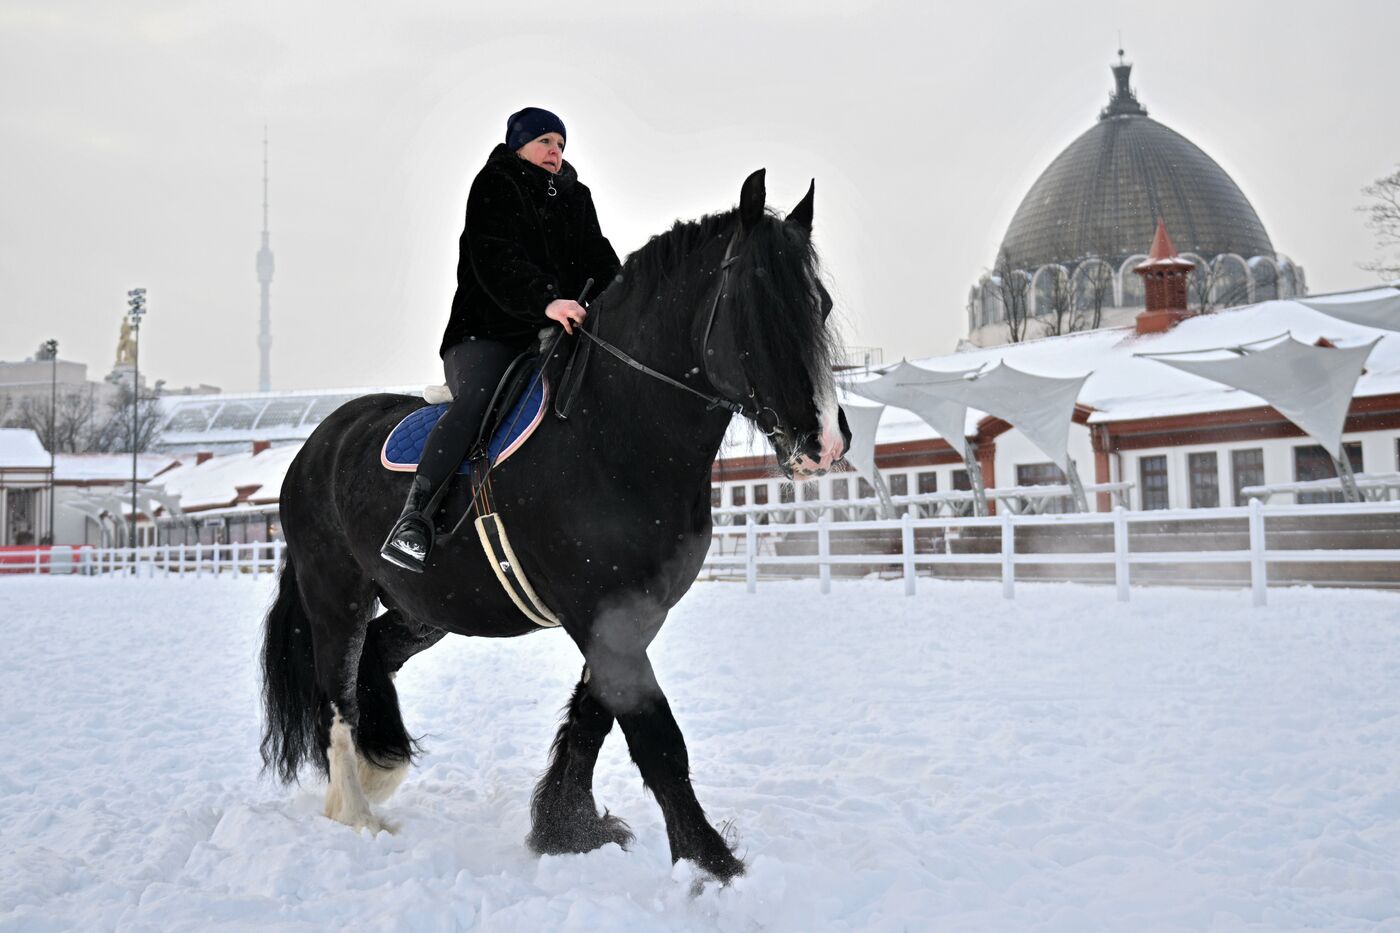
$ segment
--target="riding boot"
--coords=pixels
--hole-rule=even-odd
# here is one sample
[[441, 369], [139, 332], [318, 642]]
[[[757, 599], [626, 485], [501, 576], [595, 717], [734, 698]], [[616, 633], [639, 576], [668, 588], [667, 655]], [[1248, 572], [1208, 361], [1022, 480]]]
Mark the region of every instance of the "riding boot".
[[404, 569], [420, 573], [425, 570], [425, 563], [433, 544], [433, 530], [431, 522], [422, 513], [432, 495], [433, 488], [430, 478], [415, 474], [401, 515], [382, 546], [380, 553], [384, 559]]

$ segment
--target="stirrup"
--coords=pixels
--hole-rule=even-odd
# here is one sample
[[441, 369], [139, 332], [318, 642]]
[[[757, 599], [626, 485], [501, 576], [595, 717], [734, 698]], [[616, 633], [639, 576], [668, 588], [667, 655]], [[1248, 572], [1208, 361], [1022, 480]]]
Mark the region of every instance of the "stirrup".
[[[432, 541], [432, 528], [423, 516], [415, 511], [400, 518], [381, 547], [380, 556], [389, 562], [405, 570], [420, 573], [424, 572], [426, 559], [431, 551]], [[416, 539], [420, 536], [425, 539], [426, 545], [420, 545]]]

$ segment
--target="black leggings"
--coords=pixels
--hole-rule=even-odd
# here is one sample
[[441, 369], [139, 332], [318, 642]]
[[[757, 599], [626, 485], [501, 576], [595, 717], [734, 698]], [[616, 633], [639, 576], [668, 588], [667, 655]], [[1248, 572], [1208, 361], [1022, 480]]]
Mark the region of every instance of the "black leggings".
[[513, 360], [525, 349], [527, 345], [477, 338], [470, 338], [449, 348], [443, 358], [446, 381], [453, 394], [453, 401], [435, 425], [425, 442], [416, 474], [429, 479], [435, 489], [451, 477], [468, 452], [468, 447], [476, 437], [497, 384]]

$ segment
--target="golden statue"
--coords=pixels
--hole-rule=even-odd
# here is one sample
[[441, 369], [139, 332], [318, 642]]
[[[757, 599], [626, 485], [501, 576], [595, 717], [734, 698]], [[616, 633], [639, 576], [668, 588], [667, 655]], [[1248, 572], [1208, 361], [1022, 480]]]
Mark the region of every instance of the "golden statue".
[[123, 316], [116, 356], [116, 366], [120, 367], [126, 365], [134, 366], [136, 361], [136, 346], [133, 331], [128, 318]]

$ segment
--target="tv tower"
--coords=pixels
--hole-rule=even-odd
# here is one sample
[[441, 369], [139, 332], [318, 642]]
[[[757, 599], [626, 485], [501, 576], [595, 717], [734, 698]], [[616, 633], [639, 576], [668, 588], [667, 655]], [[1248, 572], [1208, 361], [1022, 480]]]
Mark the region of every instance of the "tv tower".
[[258, 340], [260, 355], [259, 391], [270, 391], [270, 350], [272, 342], [270, 330], [270, 286], [273, 278], [274, 264], [273, 254], [270, 248], [270, 233], [268, 227], [268, 147], [267, 128], [265, 124], [264, 132], [263, 215], [263, 227], [261, 235], [261, 246], [255, 259], [260, 288], [260, 320]]

